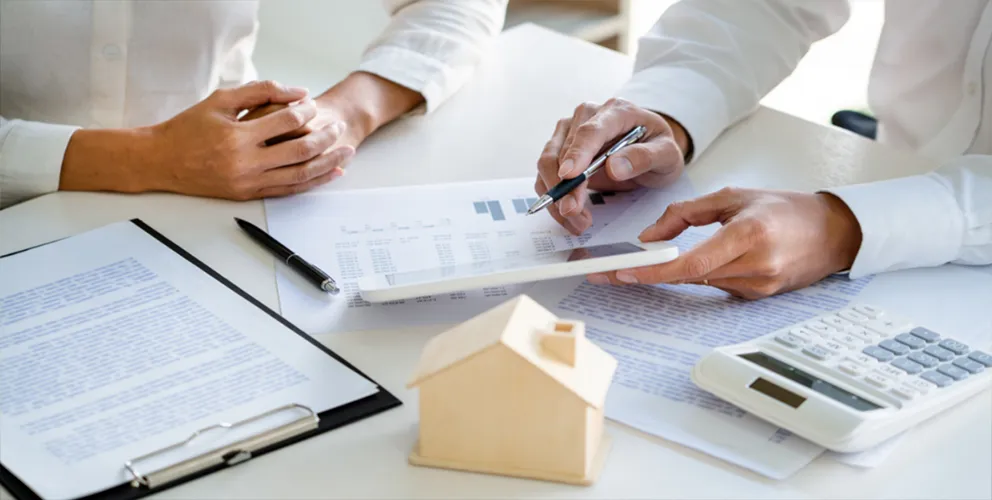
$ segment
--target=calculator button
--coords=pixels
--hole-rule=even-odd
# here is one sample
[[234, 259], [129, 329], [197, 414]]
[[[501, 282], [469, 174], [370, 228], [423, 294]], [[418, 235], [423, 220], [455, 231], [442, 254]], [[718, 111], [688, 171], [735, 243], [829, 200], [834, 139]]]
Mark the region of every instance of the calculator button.
[[953, 352], [958, 355], [962, 355], [967, 353], [970, 349], [967, 345], [958, 341], [951, 339], [945, 339], [940, 341], [938, 345], [944, 348]]
[[885, 349], [890, 351], [899, 356], [907, 354], [910, 352], [910, 348], [903, 344], [890, 339], [879, 342], [879, 346]]
[[800, 338], [806, 341], [811, 341], [813, 338], [813, 333], [806, 329], [801, 327], [796, 327], [789, 330], [789, 334]]
[[803, 347], [802, 352], [808, 356], [818, 360], [826, 360], [832, 356], [832, 352], [828, 350], [820, 345], [811, 345], [813, 346]]
[[821, 335], [831, 335], [837, 331], [835, 329], [823, 323], [819, 322], [811, 322], [804, 325], [805, 327], [814, 332]]
[[909, 332], [913, 335], [922, 339], [928, 343], [934, 343], [940, 340], [940, 335], [926, 328], [921, 327], [917, 327]]
[[906, 345], [912, 349], [921, 349], [926, 346], [926, 341], [920, 338], [915, 336], [908, 333], [904, 333], [896, 336], [895, 340], [901, 343]]
[[848, 327], [854, 326], [854, 324], [836, 315], [829, 315], [821, 318], [820, 321], [838, 330], [843, 330]]
[[887, 350], [881, 348], [877, 346], [867, 346], [862, 352], [878, 360], [883, 362], [887, 362], [891, 360], [895, 357], [893, 353]]
[[866, 322], [864, 326], [883, 335], [890, 336], [908, 331], [909, 331], [911, 324], [905, 321], [893, 318], [883, 317]]
[[844, 333], [854, 336], [863, 340], [867, 342], [873, 342], [875, 338], [879, 337], [879, 334], [873, 332], [863, 327], [859, 326], [852, 326], [845, 329]]
[[954, 358], [953, 352], [943, 348], [936, 345], [931, 345], [924, 349], [925, 353], [937, 358], [941, 361], [948, 361]]
[[937, 368], [937, 372], [938, 371], [956, 380], [962, 380], [968, 377], [969, 373], [965, 370], [959, 367], [955, 366], [951, 364], [944, 364]]
[[864, 323], [874, 318], [867, 316], [852, 309], [844, 309], [846, 310], [839, 311], [837, 315], [847, 320], [857, 324]]
[[879, 388], [887, 388], [890, 384], [890, 379], [876, 372], [871, 372], [863, 378], [870, 384]]
[[860, 376], [866, 372], [866, 368], [860, 365], [854, 363], [846, 360], [838, 364], [838, 368], [843, 372], [853, 376]]
[[905, 381], [905, 385], [911, 386], [918, 391], [923, 394], [927, 394], [930, 390], [934, 388], [934, 384], [927, 381], [916, 378], [912, 378]]
[[851, 362], [858, 365], [866, 367], [872, 366], [876, 363], [876, 359], [870, 356], [863, 354], [854, 354], [852, 353], [845, 358], [844, 361]]
[[837, 342], [833, 341], [827, 341], [820, 344], [824, 347], [834, 353], [838, 353], [843, 352], [849, 350], [849, 347]]
[[844, 334], [839, 336], [835, 337], [834, 341], [844, 344], [850, 348], [860, 347], [869, 343], [859, 338], [848, 334]]
[[920, 364], [905, 358], [899, 358], [892, 361], [891, 365], [904, 371], [909, 374], [914, 375], [919, 373], [923, 371], [924, 366]]
[[776, 336], [775, 339], [776, 342], [790, 348], [797, 348], [807, 343], [802, 339], [797, 336], [788, 333], [786, 334], [781, 334]]
[[853, 307], [854, 311], [867, 316], [872, 319], [876, 319], [884, 315], [884, 312], [879, 308], [869, 305], [861, 304]]
[[928, 371], [920, 375], [922, 379], [932, 383], [942, 388], [952, 384], [954, 381], [952, 378], [945, 375], [936, 371]]
[[967, 357], [972, 360], [980, 363], [987, 367], [992, 368], [992, 355], [990, 355], [981, 351], [972, 351]]
[[[876, 372], [880, 373], [893, 379], [899, 380], [905, 375], [904, 371], [890, 365], [881, 365], [877, 367]], [[902, 358], [895, 360], [898, 361], [902, 360]]]
[[911, 400], [915, 398], [919, 393], [912, 387], [905, 385], [900, 385], [891, 389], [891, 393], [904, 400]]
[[973, 374], [981, 373], [984, 369], [983, 365], [970, 359], [966, 358], [959, 358], [953, 361], [954, 365], [967, 371]]
[[934, 367], [939, 364], [939, 359], [923, 352], [913, 352], [908, 355], [907, 358], [921, 365], [926, 368], [930, 368]]

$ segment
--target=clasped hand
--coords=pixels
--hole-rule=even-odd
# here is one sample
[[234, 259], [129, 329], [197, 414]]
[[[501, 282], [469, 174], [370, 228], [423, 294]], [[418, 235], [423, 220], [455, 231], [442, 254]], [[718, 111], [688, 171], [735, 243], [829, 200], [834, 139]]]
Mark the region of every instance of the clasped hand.
[[[831, 274], [850, 268], [861, 246], [861, 231], [858, 221], [843, 201], [829, 194], [726, 188], [698, 198], [670, 205], [655, 223], [638, 236], [644, 242], [671, 240], [690, 227], [720, 223], [721, 227], [709, 238], [669, 263], [588, 276], [589, 281], [596, 284], [630, 284], [687, 283], [711, 285], [741, 298], [756, 299], [807, 286]], [[549, 209], [552, 217], [573, 233], [580, 234], [592, 224], [591, 214], [584, 204], [586, 189], [625, 190], [643, 186], [663, 188], [681, 176], [686, 136], [680, 125], [664, 116], [620, 100], [612, 100], [601, 106], [588, 104], [580, 106], [572, 117], [559, 121], [538, 162], [537, 193], [542, 194], [562, 179], [575, 177], [588, 166], [596, 152], [635, 126], [644, 125], [650, 130], [644, 142], [626, 148], [609, 159], [606, 167], [581, 187]]]

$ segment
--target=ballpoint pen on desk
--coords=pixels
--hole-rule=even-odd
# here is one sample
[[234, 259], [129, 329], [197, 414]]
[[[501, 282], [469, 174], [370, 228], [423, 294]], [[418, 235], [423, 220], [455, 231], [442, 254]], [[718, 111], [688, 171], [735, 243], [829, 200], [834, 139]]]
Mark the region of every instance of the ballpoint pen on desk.
[[634, 144], [643, 138], [647, 131], [645, 126], [637, 126], [593, 160], [589, 167], [576, 177], [571, 179], [564, 179], [539, 198], [527, 211], [528, 215], [536, 213], [562, 198], [584, 182], [602, 168], [609, 157], [628, 145]]
[[338, 294], [340, 290], [334, 279], [316, 266], [310, 263], [273, 238], [264, 231], [253, 224], [239, 218], [234, 218], [238, 225], [254, 240], [282, 260], [285, 264], [299, 273], [323, 291], [332, 294]]

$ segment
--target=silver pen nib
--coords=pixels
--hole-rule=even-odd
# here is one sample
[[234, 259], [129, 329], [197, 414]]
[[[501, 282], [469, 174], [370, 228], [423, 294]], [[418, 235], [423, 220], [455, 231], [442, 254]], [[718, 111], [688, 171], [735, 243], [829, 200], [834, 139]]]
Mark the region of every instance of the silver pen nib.
[[540, 197], [527, 211], [527, 215], [531, 215], [545, 208], [554, 202], [553, 198], [552, 198], [546, 194]]

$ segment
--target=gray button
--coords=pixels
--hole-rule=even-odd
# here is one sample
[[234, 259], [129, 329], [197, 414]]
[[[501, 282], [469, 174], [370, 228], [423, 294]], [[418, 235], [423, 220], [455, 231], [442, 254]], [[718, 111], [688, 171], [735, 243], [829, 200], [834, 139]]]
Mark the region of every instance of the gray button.
[[938, 371], [957, 380], [963, 380], [969, 376], [968, 372], [958, 367], [951, 364], [944, 364], [937, 368]]
[[992, 355], [990, 355], [981, 351], [974, 351], [969, 354], [969, 358], [986, 366], [992, 368]]
[[897, 355], [904, 355], [910, 352], [910, 348], [903, 344], [890, 339], [888, 339], [879, 343], [879, 346], [883, 348], [892, 352]]
[[893, 366], [903, 370], [908, 373], [914, 375], [919, 373], [923, 371], [924, 366], [918, 363], [909, 360], [905, 358], [899, 358], [892, 361], [891, 364]]
[[922, 365], [926, 368], [930, 368], [935, 367], [940, 361], [936, 358], [923, 352], [913, 352], [908, 355], [907, 358], [917, 363]]
[[968, 352], [970, 349], [967, 345], [958, 341], [951, 339], [943, 339], [938, 345], [953, 352], [958, 355], [962, 355]]
[[953, 383], [953, 379], [936, 371], [929, 371], [920, 375], [920, 378], [933, 383], [939, 387], [945, 387]]
[[897, 341], [908, 346], [913, 349], [922, 349], [927, 344], [924, 340], [914, 335], [905, 333], [896, 336], [895, 339]]
[[821, 346], [817, 345], [807, 347], [803, 348], [802, 352], [808, 356], [812, 357], [819, 360], [824, 360], [830, 357], [832, 354], [831, 352]]
[[931, 345], [924, 349], [923, 353], [924, 352], [932, 356], [937, 358], [941, 361], [948, 361], [954, 358], [954, 353], [948, 350], [941, 347], [935, 345]]
[[934, 343], [940, 340], [940, 335], [926, 328], [918, 327], [913, 329], [910, 333], [915, 336], [919, 337], [929, 343]]
[[782, 334], [775, 337], [776, 341], [781, 344], [791, 348], [795, 348], [805, 344], [804, 340], [797, 336], [788, 333], [786, 334]]
[[970, 359], [961, 357], [953, 361], [954, 365], [968, 371], [973, 374], [981, 373], [984, 369], [983, 365]]
[[867, 346], [862, 352], [879, 360], [885, 362], [892, 360], [895, 356], [889, 351], [881, 348], [877, 346]]

